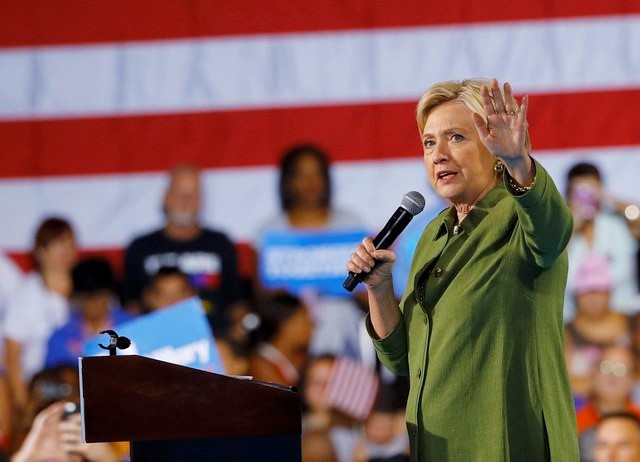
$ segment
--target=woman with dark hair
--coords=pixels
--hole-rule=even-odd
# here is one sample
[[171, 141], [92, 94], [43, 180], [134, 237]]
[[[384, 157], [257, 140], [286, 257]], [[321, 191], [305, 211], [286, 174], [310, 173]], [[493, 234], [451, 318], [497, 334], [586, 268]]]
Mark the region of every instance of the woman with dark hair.
[[260, 325], [253, 335], [254, 351], [250, 357], [249, 372], [255, 379], [270, 382], [293, 386], [298, 384], [301, 370], [305, 363], [313, 326], [306, 307], [300, 299], [286, 292], [278, 292], [260, 299], [257, 305], [257, 313], [260, 318]]
[[[329, 234], [363, 230], [362, 223], [352, 214], [336, 208], [332, 204], [332, 196], [331, 169], [329, 157], [323, 149], [313, 144], [298, 144], [285, 151], [281, 157], [278, 185], [282, 213], [270, 220], [259, 232], [259, 241], [257, 247], [262, 257], [267, 239], [274, 236], [284, 237], [306, 235], [325, 236]], [[314, 320], [315, 328], [310, 348], [313, 354], [326, 353], [341, 355], [348, 349], [358, 348], [358, 326], [362, 321], [363, 313], [352, 299], [327, 294], [311, 276], [305, 283], [304, 295]]]
[[279, 182], [281, 206], [283, 210], [289, 211], [296, 206], [304, 199], [295, 188], [295, 181], [300, 179], [299, 175], [299, 171], [306, 161], [309, 165], [309, 161], [316, 163], [313, 173], [319, 182], [313, 186], [317, 186], [322, 183], [318, 191], [321, 193], [312, 196], [311, 200], [328, 208], [331, 195], [331, 182], [329, 170], [329, 160], [327, 155], [320, 147], [310, 144], [305, 145], [297, 145], [285, 152], [281, 160], [280, 167], [280, 178]]
[[8, 301], [5, 323], [7, 376], [12, 400], [19, 416], [26, 402], [27, 394], [27, 384], [35, 373], [43, 367], [45, 358], [47, 341], [53, 330], [65, 323], [69, 316], [69, 299], [73, 286], [71, 272], [77, 258], [77, 248], [74, 233], [70, 224], [64, 219], [53, 217], [44, 220], [37, 229], [34, 240], [33, 257], [36, 270], [29, 275]]
[[280, 165], [279, 188], [280, 201], [283, 214], [271, 223], [269, 227], [304, 229], [342, 229], [355, 228], [361, 225], [357, 219], [351, 214], [332, 207], [331, 200], [332, 187], [330, 173], [330, 162], [327, 153], [318, 146], [311, 144], [301, 144], [292, 147], [283, 154]]

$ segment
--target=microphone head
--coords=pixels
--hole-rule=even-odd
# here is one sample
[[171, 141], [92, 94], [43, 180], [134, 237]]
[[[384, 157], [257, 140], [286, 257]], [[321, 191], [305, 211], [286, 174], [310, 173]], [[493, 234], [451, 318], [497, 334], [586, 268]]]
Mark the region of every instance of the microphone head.
[[413, 217], [421, 212], [422, 212], [425, 206], [425, 200], [423, 196], [419, 192], [415, 191], [410, 191], [404, 195], [400, 206], [409, 212]]

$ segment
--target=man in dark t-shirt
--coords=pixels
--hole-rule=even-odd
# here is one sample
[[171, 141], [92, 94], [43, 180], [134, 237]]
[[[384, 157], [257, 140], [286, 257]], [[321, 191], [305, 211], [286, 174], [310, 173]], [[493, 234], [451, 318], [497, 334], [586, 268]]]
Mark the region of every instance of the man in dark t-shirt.
[[128, 307], [140, 307], [141, 292], [151, 276], [155, 275], [161, 267], [175, 267], [189, 276], [190, 282], [199, 292], [213, 328], [218, 332], [224, 331], [230, 310], [243, 303], [235, 246], [227, 236], [221, 232], [204, 228], [200, 225], [201, 190], [199, 170], [195, 166], [182, 165], [172, 171], [169, 186], [164, 196], [163, 209], [166, 220], [163, 228], [134, 239], [126, 250], [123, 289], [123, 297]]

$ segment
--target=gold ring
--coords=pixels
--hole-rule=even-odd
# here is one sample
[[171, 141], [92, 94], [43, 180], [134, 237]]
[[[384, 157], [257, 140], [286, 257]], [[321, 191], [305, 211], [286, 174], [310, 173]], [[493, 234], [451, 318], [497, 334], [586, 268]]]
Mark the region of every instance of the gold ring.
[[517, 114], [521, 111], [518, 110], [514, 110], [516, 111], [506, 111], [506, 114], [510, 116], [519, 115]]

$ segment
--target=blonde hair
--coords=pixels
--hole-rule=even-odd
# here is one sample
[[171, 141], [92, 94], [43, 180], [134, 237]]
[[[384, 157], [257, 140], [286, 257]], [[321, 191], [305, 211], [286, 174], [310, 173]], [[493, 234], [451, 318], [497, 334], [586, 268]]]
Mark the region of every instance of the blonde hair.
[[[487, 124], [487, 114], [481, 101], [481, 89], [483, 85], [490, 86], [491, 82], [483, 79], [466, 79], [461, 81], [450, 81], [440, 82], [433, 85], [425, 92], [419, 101], [417, 107], [417, 121], [420, 137], [422, 134], [428, 117], [430, 113], [434, 108], [450, 101], [458, 101], [464, 105], [470, 112], [479, 114]], [[527, 129], [525, 145], [529, 148], [529, 137]], [[504, 95], [501, 88], [501, 92], [504, 100]]]

